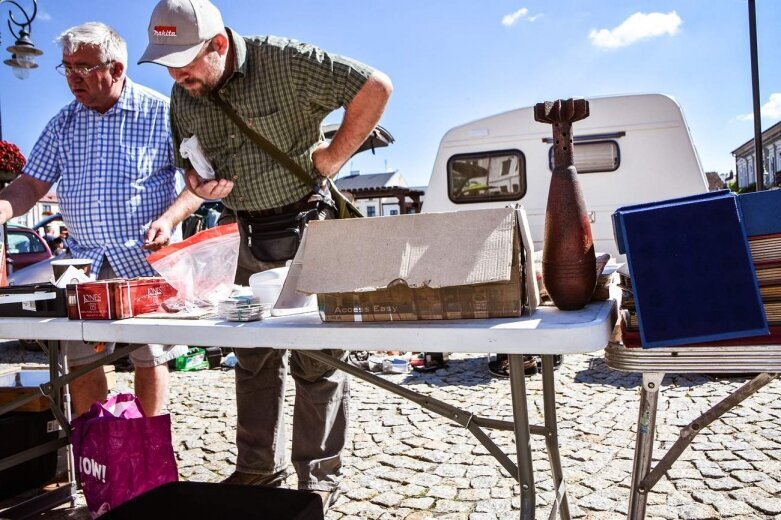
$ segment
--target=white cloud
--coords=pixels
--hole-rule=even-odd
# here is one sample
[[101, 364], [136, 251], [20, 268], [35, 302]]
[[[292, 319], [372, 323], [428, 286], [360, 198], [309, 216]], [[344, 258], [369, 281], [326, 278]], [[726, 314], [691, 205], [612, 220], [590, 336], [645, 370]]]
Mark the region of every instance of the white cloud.
[[37, 20], [46, 21], [51, 21], [52, 17], [49, 13], [42, 10], [39, 10], [36, 17]]
[[[775, 119], [781, 119], [781, 93], [774, 93], [769, 96], [769, 100], [761, 106], [760, 110], [762, 118], [774, 120]], [[753, 121], [753, 113], [739, 115], [737, 119], [745, 121]]]
[[592, 30], [589, 34], [589, 38], [594, 46], [609, 49], [624, 47], [642, 40], [667, 35], [676, 35], [682, 22], [676, 11], [665, 14], [657, 12], [647, 14], [640, 12], [633, 14], [618, 26], [613, 29]]
[[526, 8], [522, 8], [510, 14], [504, 16], [501, 22], [504, 25], [509, 27], [515, 24], [517, 20], [527, 15], [529, 10]]
[[527, 16], [529, 11], [527, 8], [522, 8], [510, 14], [505, 15], [502, 19], [501, 23], [505, 26], [509, 27], [515, 24], [518, 20]]

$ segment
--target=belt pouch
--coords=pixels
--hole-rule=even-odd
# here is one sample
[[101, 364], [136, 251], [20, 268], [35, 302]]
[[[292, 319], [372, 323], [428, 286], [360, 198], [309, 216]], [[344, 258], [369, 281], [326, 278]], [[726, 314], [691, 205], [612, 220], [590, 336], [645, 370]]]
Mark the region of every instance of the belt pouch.
[[314, 207], [306, 210], [263, 217], [245, 217], [239, 219], [245, 227], [248, 245], [255, 258], [263, 262], [279, 262], [289, 260], [293, 258], [300, 244], [304, 229], [309, 221], [318, 219], [318, 209]]

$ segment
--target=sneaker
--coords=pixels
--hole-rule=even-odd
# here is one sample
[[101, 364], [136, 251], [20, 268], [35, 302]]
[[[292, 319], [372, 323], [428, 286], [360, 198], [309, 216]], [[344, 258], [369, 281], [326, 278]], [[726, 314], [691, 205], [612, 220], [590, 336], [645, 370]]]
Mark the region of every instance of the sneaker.
[[495, 376], [504, 378], [509, 377], [509, 361], [508, 357], [503, 359], [498, 359], [489, 361], [488, 365], [488, 369], [491, 374]]
[[418, 361], [415, 363], [411, 363], [413, 370], [420, 372], [433, 372], [442, 368], [446, 368], [447, 366], [443, 353], [421, 353], [418, 359], [422, 359], [422, 362]]
[[252, 485], [272, 487], [280, 487], [284, 484], [288, 474], [288, 470], [286, 469], [277, 473], [269, 475], [263, 474], [255, 474], [236, 471], [221, 482], [222, 484], [239, 485]]
[[[496, 360], [489, 361], [488, 365], [488, 369], [490, 373], [498, 377], [508, 378], [510, 374], [509, 356], [505, 354], [498, 354]], [[524, 374], [528, 377], [538, 373], [538, 369], [537, 362], [534, 356], [528, 355], [523, 355]]]
[[[560, 368], [563, 363], [563, 355], [553, 355], [553, 368], [555, 372]], [[542, 373], [542, 361], [538, 354], [535, 357], [536, 363], [537, 361], [538, 372]], [[526, 367], [526, 356], [524, 356], [524, 363]]]
[[348, 356], [348, 362], [358, 367], [366, 370], [369, 366], [369, 351], [349, 351]]
[[341, 495], [341, 491], [338, 487], [328, 491], [316, 490], [312, 490], [312, 492], [320, 496], [323, 504], [323, 511], [324, 515], [328, 512], [329, 508], [336, 503]]
[[409, 362], [410, 364], [413, 368], [417, 367], [421, 367], [425, 365], [425, 355], [424, 353], [420, 353], [411, 358]]

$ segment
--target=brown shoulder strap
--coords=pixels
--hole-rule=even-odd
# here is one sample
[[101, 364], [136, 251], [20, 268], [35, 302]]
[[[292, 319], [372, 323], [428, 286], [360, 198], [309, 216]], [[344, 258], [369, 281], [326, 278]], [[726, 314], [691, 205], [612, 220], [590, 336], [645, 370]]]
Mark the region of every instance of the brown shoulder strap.
[[332, 179], [327, 178], [328, 193], [324, 194], [311, 177], [305, 172], [303, 168], [259, 133], [249, 127], [246, 123], [226, 101], [220, 97], [215, 91], [210, 97], [216, 105], [224, 111], [237, 127], [272, 158], [298, 178], [301, 183], [308, 188], [312, 188], [327, 200], [337, 204], [341, 203], [345, 206], [352, 217], [364, 217], [355, 205], [344, 197], [335, 186]]

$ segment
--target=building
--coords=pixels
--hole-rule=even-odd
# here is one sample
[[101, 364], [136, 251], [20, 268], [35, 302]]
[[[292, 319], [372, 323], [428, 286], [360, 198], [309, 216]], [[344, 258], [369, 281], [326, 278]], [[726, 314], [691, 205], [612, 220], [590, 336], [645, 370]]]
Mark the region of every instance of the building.
[[710, 171], [705, 173], [706, 178], [708, 185], [708, 191], [714, 191], [728, 188], [724, 178], [728, 179], [732, 177], [727, 177], [714, 171]]
[[335, 184], [339, 190], [352, 196], [355, 204], [362, 213], [368, 217], [375, 216], [385, 216], [415, 213], [419, 214], [425, 190], [421, 188], [410, 188], [401, 174], [397, 171], [371, 174], [361, 174], [355, 170], [348, 176], [336, 179]]
[[[776, 186], [781, 180], [781, 122], [778, 122], [763, 132], [762, 137], [764, 168], [764, 187]], [[754, 139], [753, 138], [731, 152], [736, 161], [737, 183], [738, 188], [744, 188], [756, 183], [756, 174], [757, 170], [756, 163]]]
[[17, 224], [22, 226], [31, 227], [45, 217], [59, 212], [58, 198], [54, 192], [50, 192], [45, 195], [25, 214], [11, 219], [9, 223]]

